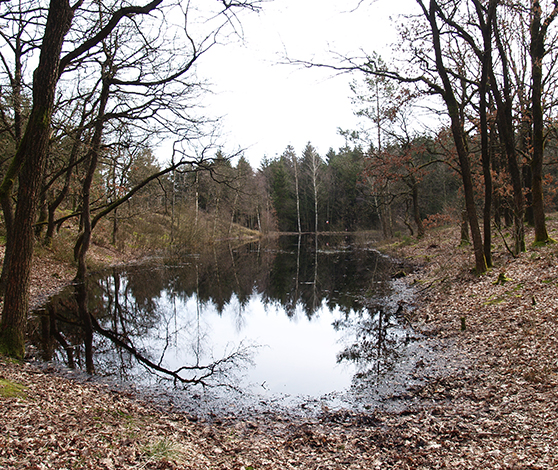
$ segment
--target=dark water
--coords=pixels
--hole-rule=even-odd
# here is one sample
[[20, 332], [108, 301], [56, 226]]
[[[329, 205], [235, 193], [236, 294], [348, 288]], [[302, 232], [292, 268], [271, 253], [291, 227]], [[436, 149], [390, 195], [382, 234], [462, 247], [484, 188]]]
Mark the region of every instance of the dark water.
[[[98, 322], [91, 338], [95, 373], [168, 397], [175, 403], [194, 399], [230, 408], [255, 397], [260, 405], [301, 400], [328, 400], [330, 406], [343, 402], [355, 404], [370, 403], [372, 394], [392, 394], [412, 383], [411, 375], [426, 351], [417, 349], [417, 338], [406, 325], [402, 312], [410, 310], [411, 294], [403, 282], [393, 280], [393, 274], [401, 267], [366, 243], [348, 236], [318, 238], [290, 236], [234, 247], [225, 243], [203, 254], [182, 256], [123, 269], [115, 269], [91, 277], [87, 282], [88, 308]], [[39, 313], [32, 335], [45, 358], [77, 368], [85, 368], [85, 345], [89, 339], [80, 326], [74, 288], [52, 299]]]

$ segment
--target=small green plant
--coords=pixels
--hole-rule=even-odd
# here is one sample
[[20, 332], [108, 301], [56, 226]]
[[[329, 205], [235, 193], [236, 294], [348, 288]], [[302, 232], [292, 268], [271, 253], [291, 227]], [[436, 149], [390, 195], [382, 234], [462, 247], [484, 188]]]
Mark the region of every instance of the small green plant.
[[26, 387], [21, 384], [4, 379], [0, 379], [0, 396], [4, 398], [15, 398], [13, 397], [22, 398], [26, 398], [27, 396], [26, 391]]
[[499, 273], [498, 278], [492, 283], [495, 285], [502, 285], [506, 283], [507, 282], [512, 281], [511, 277], [510, 279], [503, 271]]
[[160, 460], [170, 460], [176, 458], [180, 453], [179, 449], [175, 443], [167, 439], [161, 439], [156, 442], [146, 446], [144, 449], [146, 456], [151, 460], [157, 461]]

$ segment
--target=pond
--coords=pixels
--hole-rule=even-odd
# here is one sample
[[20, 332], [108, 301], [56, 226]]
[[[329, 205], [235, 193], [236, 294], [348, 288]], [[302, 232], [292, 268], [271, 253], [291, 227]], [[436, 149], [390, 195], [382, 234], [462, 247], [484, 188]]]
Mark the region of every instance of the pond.
[[[177, 405], [198, 410], [201, 402], [211, 409], [258, 405], [315, 403], [321, 406], [368, 406], [380, 396], [400, 393], [417, 380], [414, 373], [428, 352], [417, 336], [406, 324], [403, 313], [411, 310], [412, 294], [404, 282], [392, 278], [399, 268], [394, 260], [380, 253], [366, 240], [350, 235], [313, 237], [308, 235], [278, 237], [240, 245], [220, 244], [202, 254], [185, 255], [91, 275], [86, 284], [88, 311], [92, 313], [94, 334], [89, 339], [93, 356], [91, 360], [97, 376], [108, 377], [167, 398]], [[37, 316], [38, 320], [31, 334], [45, 359], [85, 369], [88, 336], [80, 326], [76, 300], [77, 285], [52, 298]]]

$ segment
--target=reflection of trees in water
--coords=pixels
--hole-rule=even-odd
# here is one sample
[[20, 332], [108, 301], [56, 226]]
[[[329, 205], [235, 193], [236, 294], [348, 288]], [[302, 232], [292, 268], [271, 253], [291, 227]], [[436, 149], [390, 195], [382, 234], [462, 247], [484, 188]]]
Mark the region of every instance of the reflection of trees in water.
[[[233, 248], [227, 246], [196, 257], [185, 258], [186, 265], [168, 266], [165, 271], [167, 278], [160, 290], [186, 300], [196, 292], [196, 275], [199, 276], [199, 298], [202, 303], [212, 303], [220, 313], [235, 300], [242, 308], [246, 305], [254, 292], [261, 294], [266, 304], [282, 304], [290, 315], [294, 314], [298, 303], [310, 318], [325, 299], [327, 305], [338, 306], [347, 312], [357, 306], [363, 287], [371, 292], [376, 285], [384, 288], [392, 262], [372, 250], [350, 250], [350, 237], [343, 237], [346, 246], [340, 251], [333, 242], [328, 245], [320, 239], [317, 251], [314, 239], [303, 239], [299, 246], [300, 237], [294, 236], [273, 241], [269, 244], [252, 243]], [[150, 276], [144, 271], [132, 271], [128, 276]]]
[[397, 363], [405, 347], [411, 339], [409, 332], [401, 328], [401, 306], [391, 309], [387, 307], [388, 301], [382, 303], [372, 304], [365, 309], [350, 317], [348, 315], [334, 323], [334, 329], [339, 330], [344, 330], [351, 339], [350, 344], [337, 355], [338, 362], [348, 361], [356, 364], [358, 372], [354, 378], [359, 379], [377, 379], [384, 373], [392, 369]]
[[[233, 385], [234, 371], [238, 370], [251, 361], [252, 349], [242, 344], [227, 351], [220, 357], [203, 364], [198, 360], [191, 364], [186, 363], [174, 368], [164, 366], [165, 355], [171, 346], [176, 346], [182, 329], [197, 334], [192, 324], [179, 325], [175, 302], [171, 302], [162, 307], [159, 302], [164, 292], [164, 283], [150, 282], [150, 279], [161, 280], [160, 275], [153, 278], [144, 275], [147, 271], [136, 277], [123, 274], [117, 270], [113, 270], [112, 274], [98, 280], [88, 279], [88, 312], [92, 327], [98, 334], [93, 342], [93, 336], [83, 325], [83, 319], [77, 304], [83, 297], [83, 285], [76, 285], [61, 295], [54, 297], [40, 316], [40, 333], [35, 329], [33, 333], [41, 335], [44, 360], [60, 359], [59, 351], [55, 346], [55, 341], [67, 352], [67, 362], [70, 367], [86, 365], [85, 369], [91, 374], [94, 369], [91, 365], [93, 358], [91, 352], [94, 346], [96, 356], [103, 356], [96, 371], [102, 375], [115, 374], [121, 379], [135, 379], [137, 373], [136, 362], [144, 366], [146, 371], [159, 377], [172, 380], [176, 383], [192, 383], [206, 386]], [[198, 347], [191, 345], [199, 359], [200, 334], [198, 330]], [[142, 286], [146, 287], [137, 300], [135, 296]]]
[[[95, 329], [103, 335], [96, 339], [95, 347], [98, 354], [103, 354], [105, 363], [99, 373], [118, 371], [125, 378], [137, 359], [149, 368], [162, 368], [166, 351], [187, 337], [188, 345], [180, 343], [180, 347], [189, 348], [195, 358], [192, 367], [201, 367], [206, 334], [200, 312], [204, 308], [214, 308], [220, 316], [225, 310], [234, 307], [238, 329], [243, 325], [245, 308], [254, 293], [260, 294], [265, 305], [281, 304], [289, 317], [300, 307], [310, 319], [324, 303], [332, 310], [339, 309], [345, 317], [335, 327], [355, 330], [355, 344], [342, 353], [340, 358], [359, 362], [376, 358], [385, 353], [391, 339], [384, 331], [390, 320], [384, 314], [368, 319], [362, 301], [364, 295], [385, 296], [391, 261], [372, 250], [352, 248], [353, 239], [344, 235], [340, 239], [293, 236], [273, 240], [267, 243], [251, 243], [236, 247], [228, 246], [216, 247], [202, 254], [169, 261], [164, 265], [136, 266], [123, 270], [113, 269], [109, 275], [88, 278], [88, 308], [94, 319]], [[48, 308], [49, 314], [45, 336], [55, 339], [70, 360], [82, 362], [87, 341], [76, 317], [75, 294], [53, 299]], [[195, 314], [179, 320], [176, 304], [187, 304], [195, 300]], [[228, 351], [234, 360], [247, 359], [246, 350]], [[56, 352], [51, 340], [46, 356]], [[381, 342], [383, 349], [378, 346], [376, 356], [369, 356]], [[357, 312], [358, 321], [349, 321]]]
[[353, 249], [351, 236], [343, 236], [336, 239], [329, 237], [319, 237], [317, 241], [311, 235], [309, 240], [303, 240], [304, 246], [302, 250], [298, 251], [298, 237], [285, 237], [285, 241], [273, 262], [270, 272], [269, 283], [261, 283], [258, 290], [263, 296], [266, 302], [278, 302], [289, 307], [287, 311], [293, 314], [298, 303], [310, 318], [324, 301], [333, 310], [338, 306], [343, 312], [363, 308], [358, 299], [363, 293], [363, 288], [372, 294], [378, 288], [386, 289], [392, 262], [375, 251], [363, 249]]

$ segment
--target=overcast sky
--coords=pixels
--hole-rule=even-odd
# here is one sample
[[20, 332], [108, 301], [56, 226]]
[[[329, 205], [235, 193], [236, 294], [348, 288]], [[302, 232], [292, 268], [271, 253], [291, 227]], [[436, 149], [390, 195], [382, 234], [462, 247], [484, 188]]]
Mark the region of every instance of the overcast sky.
[[243, 40], [216, 47], [207, 54], [198, 69], [198, 74], [212, 82], [213, 95], [206, 98], [206, 111], [223, 117], [222, 126], [226, 152], [244, 147], [244, 154], [253, 167], [258, 167], [264, 156], [273, 157], [282, 154], [288, 144], [293, 145], [299, 156], [307, 142], [311, 142], [323, 157], [331, 146], [336, 150], [344, 144], [344, 139], [337, 133], [338, 128], [353, 130], [357, 128], [357, 120], [353, 113], [349, 83], [359, 76], [335, 76], [332, 71], [279, 64], [287, 56], [292, 59], [332, 62], [335, 54], [358, 55], [360, 48], [369, 53], [376, 51], [387, 59], [391, 45], [397, 38], [394, 24], [399, 14], [408, 12], [415, 8], [414, 0], [387, 0], [365, 1], [359, 6], [359, 0], [274, 0], [264, 4], [261, 13], [242, 15]]

